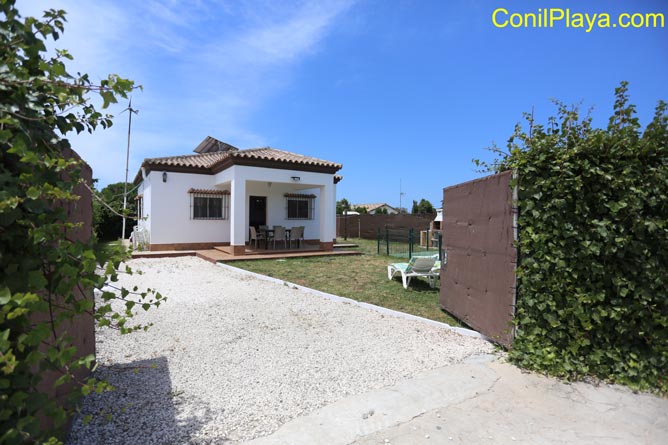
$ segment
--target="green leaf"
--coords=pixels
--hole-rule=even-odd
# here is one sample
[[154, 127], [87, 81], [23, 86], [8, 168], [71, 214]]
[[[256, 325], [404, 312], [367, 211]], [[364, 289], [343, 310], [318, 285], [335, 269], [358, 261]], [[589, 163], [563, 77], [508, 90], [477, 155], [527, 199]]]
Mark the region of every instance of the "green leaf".
[[5, 287], [1, 288], [0, 289], [0, 305], [4, 306], [5, 305], [9, 302], [11, 298], [11, 294], [9, 288]]
[[40, 190], [36, 187], [33, 186], [28, 189], [26, 193], [26, 196], [32, 199], [38, 199], [41, 195], [41, 194]]

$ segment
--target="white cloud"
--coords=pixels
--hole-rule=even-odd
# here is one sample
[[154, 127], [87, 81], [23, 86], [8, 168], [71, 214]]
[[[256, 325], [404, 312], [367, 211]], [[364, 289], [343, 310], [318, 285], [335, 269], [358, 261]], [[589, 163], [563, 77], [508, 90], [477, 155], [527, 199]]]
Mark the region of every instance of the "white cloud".
[[268, 25], [260, 24], [250, 28], [235, 40], [223, 45], [219, 53], [223, 56], [231, 56], [233, 60], [242, 64], [241, 68], [269, 66], [278, 63], [286, 63], [306, 54], [317, 44], [331, 22], [335, 17], [349, 6], [351, 2], [331, 2], [327, 3], [309, 3], [297, 9], [289, 19]]
[[[63, 8], [69, 13], [65, 34], [55, 47], [68, 49], [76, 60], [68, 64], [69, 70], [89, 73], [94, 81], [112, 72], [134, 79], [145, 87], [144, 92], [135, 92], [133, 103], [141, 112], [133, 124], [130, 177], [133, 177], [143, 158], [189, 152], [207, 135], [216, 136], [242, 147], [264, 145], [270, 143], [263, 136], [254, 133], [249, 123], [265, 101], [290, 82], [291, 68], [316, 51], [331, 27], [353, 5], [354, 0], [321, 0], [286, 2], [255, 0], [239, 2], [168, 0], [148, 0], [141, 2], [101, 0], [86, 2], [70, 0], [19, 1], [19, 7], [23, 15], [40, 15], [44, 8]], [[120, 181], [124, 177], [127, 122], [126, 114], [119, 116], [111, 129], [72, 138], [73, 145], [90, 164], [102, 184]], [[115, 115], [128, 104], [120, 104], [109, 110]]]
[[235, 12], [241, 20], [237, 27], [216, 38], [209, 39], [206, 44], [186, 56], [187, 66], [184, 78], [193, 80], [194, 87], [189, 92], [190, 106], [197, 108], [203, 107], [206, 111], [202, 115], [213, 130], [224, 129], [217, 137], [232, 138], [231, 142], [240, 145], [263, 145], [269, 142], [245, 128], [244, 121], [261, 106], [262, 102], [290, 81], [290, 68], [314, 52], [336, 19], [354, 3], [346, 1], [327, 1], [302, 2], [287, 6], [288, 2], [280, 3], [282, 8], [277, 11], [275, 2], [259, 2], [245, 3], [245, 9]]
[[123, 55], [128, 51], [129, 43], [125, 37], [131, 32], [131, 23], [127, 19], [127, 11], [111, 2], [81, 2], [66, 0], [36, 0], [27, 2], [19, 1], [18, 6], [23, 16], [30, 15], [40, 17], [45, 9], [64, 9], [66, 13], [65, 31], [59, 40], [48, 45], [52, 48], [67, 49], [74, 57], [74, 61], [68, 63], [69, 71], [74, 73], [78, 71], [90, 73], [92, 79], [96, 79], [109, 72], [113, 72], [124, 64]]

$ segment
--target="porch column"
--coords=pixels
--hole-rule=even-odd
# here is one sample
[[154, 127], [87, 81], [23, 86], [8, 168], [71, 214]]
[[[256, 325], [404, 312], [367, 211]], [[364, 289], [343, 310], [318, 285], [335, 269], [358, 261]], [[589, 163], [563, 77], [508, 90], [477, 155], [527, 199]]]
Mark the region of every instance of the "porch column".
[[336, 236], [336, 188], [333, 182], [330, 184], [320, 187], [320, 248], [324, 250], [333, 250], [333, 242]]
[[246, 234], [248, 230], [246, 226], [246, 183], [245, 179], [233, 179], [231, 182], [230, 223], [230, 245], [233, 255], [241, 255], [245, 254], [245, 248]]

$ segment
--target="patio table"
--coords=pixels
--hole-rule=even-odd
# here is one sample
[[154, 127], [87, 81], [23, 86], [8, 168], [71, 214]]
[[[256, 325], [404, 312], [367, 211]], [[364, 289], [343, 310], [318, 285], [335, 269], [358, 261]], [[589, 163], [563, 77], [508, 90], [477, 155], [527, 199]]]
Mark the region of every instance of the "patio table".
[[[269, 250], [269, 234], [273, 235], [274, 231], [274, 229], [266, 228], [267, 229], [263, 229], [259, 230], [263, 233], [264, 233], [265, 239], [265, 250]], [[287, 236], [286, 247], [290, 241], [291, 232], [292, 228], [286, 228], [285, 231]]]

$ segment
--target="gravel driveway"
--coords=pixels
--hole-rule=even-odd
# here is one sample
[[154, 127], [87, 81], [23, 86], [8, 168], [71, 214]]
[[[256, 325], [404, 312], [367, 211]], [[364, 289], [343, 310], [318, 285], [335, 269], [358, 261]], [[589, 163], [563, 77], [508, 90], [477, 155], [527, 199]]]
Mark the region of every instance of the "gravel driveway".
[[84, 426], [79, 418], [75, 421], [69, 444], [237, 443], [273, 433], [284, 423], [347, 396], [394, 384], [423, 371], [456, 363], [473, 354], [492, 352], [490, 343], [425, 323], [386, 315], [350, 304], [332, 301], [306, 292], [225, 269], [193, 257], [176, 258], [133, 260], [130, 265], [144, 274], [122, 277], [122, 284], [130, 288], [135, 285], [156, 288], [169, 299], [160, 308], [141, 313], [136, 320], [155, 323], [151, 330], [123, 336], [109, 329], [99, 329], [97, 333], [98, 375], [109, 380], [117, 389], [109, 393], [89, 396], [84, 402], [82, 413], [96, 413], [94, 420]]

